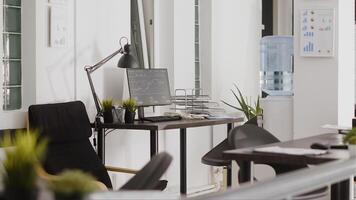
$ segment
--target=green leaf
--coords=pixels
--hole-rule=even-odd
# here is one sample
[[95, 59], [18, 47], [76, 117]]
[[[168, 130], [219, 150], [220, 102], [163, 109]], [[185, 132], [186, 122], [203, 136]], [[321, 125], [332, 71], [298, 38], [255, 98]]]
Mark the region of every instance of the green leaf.
[[27, 190], [31, 190], [36, 187], [37, 175], [35, 169], [40, 164], [40, 160], [43, 156], [46, 151], [47, 141], [43, 139], [39, 140], [37, 132], [31, 131], [27, 132], [26, 131], [22, 132], [17, 132], [13, 141], [8, 133], [7, 133], [1, 143], [8, 148], [5, 149], [6, 158], [3, 162], [4, 172], [4, 183], [6, 187], [10, 187], [14, 188]]
[[234, 86], [236, 88], [237, 92], [235, 92], [232, 88], [231, 91], [238, 103], [240, 107], [236, 106], [233, 105], [224, 101], [221, 101], [225, 104], [231, 107], [244, 113], [244, 114], [248, 120], [258, 115], [262, 115], [262, 109], [260, 106], [260, 101], [259, 103], [260, 98], [258, 95], [257, 100], [254, 104], [254, 106], [251, 105], [252, 101], [251, 103], [248, 99], [248, 97], [244, 97], [241, 91], [235, 83]]
[[356, 128], [354, 128], [348, 132], [344, 137], [343, 139], [343, 143], [348, 144], [353, 144], [349, 142], [352, 142], [354, 139], [351, 138], [356, 137]]
[[244, 111], [242, 109], [232, 105], [233, 104], [230, 104], [222, 100], [221, 99], [222, 103], [226, 104], [226, 105], [231, 107], [240, 111]]

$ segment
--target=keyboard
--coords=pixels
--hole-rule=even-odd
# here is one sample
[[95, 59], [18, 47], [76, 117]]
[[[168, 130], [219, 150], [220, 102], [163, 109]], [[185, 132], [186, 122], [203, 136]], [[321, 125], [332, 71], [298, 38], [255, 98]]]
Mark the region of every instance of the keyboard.
[[145, 121], [154, 122], [158, 122], [173, 121], [181, 120], [183, 118], [180, 116], [154, 116], [150, 117], [144, 117], [143, 120]]

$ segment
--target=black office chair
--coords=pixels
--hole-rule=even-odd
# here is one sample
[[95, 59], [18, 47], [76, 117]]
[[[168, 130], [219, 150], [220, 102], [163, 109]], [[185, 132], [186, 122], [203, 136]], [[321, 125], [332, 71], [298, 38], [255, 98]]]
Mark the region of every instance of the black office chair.
[[[228, 143], [228, 139], [225, 139], [217, 145], [208, 152], [201, 158], [201, 162], [204, 164], [212, 166], [223, 167], [228, 168], [226, 169], [231, 169], [231, 160], [223, 157], [223, 153], [224, 151], [232, 149], [230, 145]], [[244, 123], [247, 124], [252, 124], [257, 125], [257, 118], [255, 117]], [[231, 186], [230, 180], [227, 180], [227, 186]], [[231, 179], [231, 177], [228, 177], [228, 179]], [[235, 129], [236, 130], [238, 127], [235, 128]]]
[[[253, 147], [280, 142], [276, 137], [266, 130], [255, 125], [249, 124], [245, 124], [232, 130], [228, 138], [228, 142], [231, 147], [232, 148], [236, 149]], [[303, 164], [299, 165], [270, 164], [262, 163], [255, 162], [255, 164], [265, 164], [271, 166], [275, 171], [277, 175], [284, 173], [293, 171], [295, 170], [304, 168], [309, 166]], [[296, 200], [301, 199], [305, 200], [308, 199], [313, 199], [323, 197], [327, 195], [328, 189], [327, 187], [324, 187], [292, 198]], [[238, 174], [240, 184], [241, 183], [245, 182], [243, 173], [247, 173], [241, 170], [240, 170]], [[244, 163], [240, 162], [242, 161], [236, 160], [237, 164], [240, 166]]]
[[[47, 153], [43, 163], [45, 171], [51, 174], [58, 174], [67, 169], [79, 169], [94, 176], [108, 188], [112, 189], [112, 184], [108, 174], [107, 170], [98, 157], [89, 140], [92, 134], [91, 126], [84, 104], [78, 100], [73, 102], [37, 105], [33, 105], [29, 107], [29, 123], [30, 129], [38, 130], [41, 137], [48, 138], [49, 141]], [[167, 153], [161, 153], [155, 157], [139, 172], [129, 169], [113, 167], [108, 167], [109, 171], [137, 174], [128, 183], [123, 186], [123, 189], [159, 189], [163, 190], [168, 182], [159, 180], [168, 167], [172, 159]]]

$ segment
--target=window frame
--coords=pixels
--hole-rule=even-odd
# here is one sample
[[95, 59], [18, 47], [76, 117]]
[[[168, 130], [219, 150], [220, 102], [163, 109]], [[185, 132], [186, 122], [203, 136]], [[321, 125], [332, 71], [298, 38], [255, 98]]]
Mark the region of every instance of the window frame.
[[[0, 11], [1, 18], [0, 29], [2, 32], [0, 35], [0, 44], [2, 45], [0, 49], [0, 54], [2, 55], [0, 67], [0, 82], [1, 86], [0, 97], [0, 101], [1, 111], [4, 112], [18, 111], [22, 111], [23, 107], [23, 66], [22, 57], [23, 59], [22, 42], [22, 0], [20, 5], [11, 5], [5, 4], [5, 0], [0, 3], [1, 8]], [[10, 62], [20, 62], [20, 69], [18, 73], [20, 73], [20, 84], [14, 85], [9, 84], [9, 85], [5, 84], [5, 62], [8, 62], [8, 70], [10, 71], [11, 65], [10, 67]], [[9, 8], [16, 9], [20, 9], [20, 19], [19, 23], [20, 29], [19, 31], [9, 31], [5, 30], [6, 22], [6, 15], [5, 10]], [[20, 36], [20, 54], [19, 58], [15, 58], [5, 57], [5, 53], [6, 51], [9, 55], [11, 51], [9, 46], [5, 47], [4, 41], [5, 39], [4, 35], [12, 36], [16, 35]], [[10, 108], [6, 109], [6, 104], [5, 89], [9, 89], [12, 88], [20, 88], [19, 99], [20, 103], [19, 107]], [[7, 40], [10, 41], [10, 39]], [[10, 98], [10, 93], [9, 96]]]

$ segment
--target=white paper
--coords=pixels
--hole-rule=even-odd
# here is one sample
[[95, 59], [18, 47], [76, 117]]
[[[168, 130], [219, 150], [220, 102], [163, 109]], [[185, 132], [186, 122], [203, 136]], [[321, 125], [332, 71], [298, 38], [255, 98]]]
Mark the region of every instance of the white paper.
[[274, 153], [282, 154], [295, 155], [319, 155], [326, 154], [327, 152], [327, 150], [321, 150], [305, 148], [288, 148], [276, 146], [271, 146], [273, 147], [266, 147], [258, 148], [254, 149], [255, 152]]

